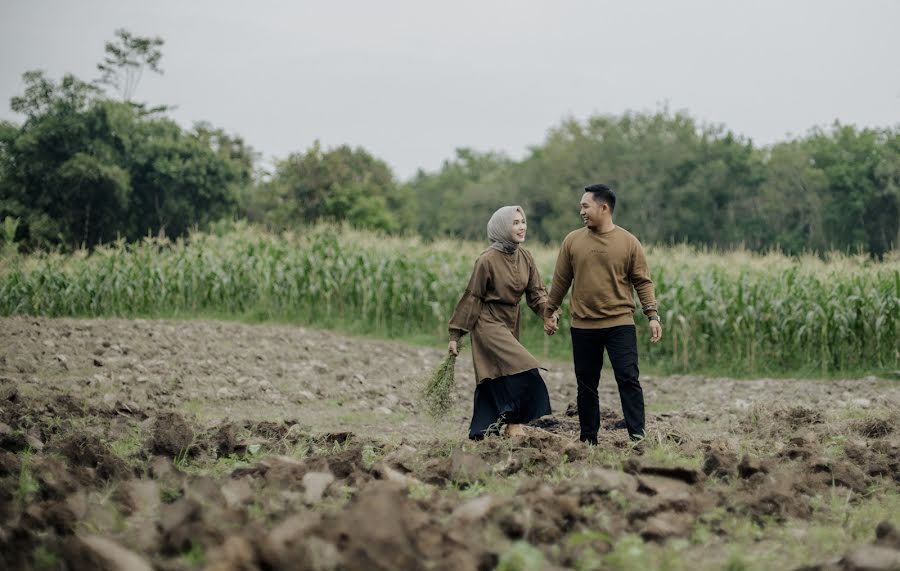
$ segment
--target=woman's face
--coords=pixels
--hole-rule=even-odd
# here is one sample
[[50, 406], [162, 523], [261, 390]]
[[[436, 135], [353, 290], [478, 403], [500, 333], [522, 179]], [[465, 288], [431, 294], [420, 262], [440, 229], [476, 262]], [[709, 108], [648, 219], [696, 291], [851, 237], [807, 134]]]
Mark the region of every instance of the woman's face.
[[525, 239], [527, 227], [524, 215], [521, 212], [517, 212], [514, 217], [512, 228], [512, 238], [515, 243], [523, 243]]

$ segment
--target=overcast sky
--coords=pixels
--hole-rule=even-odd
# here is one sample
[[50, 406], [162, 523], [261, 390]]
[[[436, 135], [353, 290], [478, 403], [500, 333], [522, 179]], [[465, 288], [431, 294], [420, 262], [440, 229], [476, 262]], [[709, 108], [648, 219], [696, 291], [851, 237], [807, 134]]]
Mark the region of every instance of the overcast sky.
[[201, 119], [241, 136], [268, 160], [306, 149], [317, 138], [326, 146], [358, 144], [389, 163], [402, 179], [419, 169], [434, 170], [460, 146], [501, 151], [519, 159], [564, 117], [655, 110], [664, 104], [707, 122], [720, 123], [764, 145], [838, 120], [863, 126], [891, 127], [900, 123], [900, 1], [601, 1], [339, 1], [53, 0], [0, 0], [0, 118], [21, 121], [9, 109], [9, 98], [22, 92], [21, 73], [38, 67], [56, 78], [69, 71], [84, 79], [95, 79], [105, 43], [120, 26], [136, 34], [164, 38], [162, 76], [145, 76], [134, 99], [178, 106], [171, 115], [186, 127]]

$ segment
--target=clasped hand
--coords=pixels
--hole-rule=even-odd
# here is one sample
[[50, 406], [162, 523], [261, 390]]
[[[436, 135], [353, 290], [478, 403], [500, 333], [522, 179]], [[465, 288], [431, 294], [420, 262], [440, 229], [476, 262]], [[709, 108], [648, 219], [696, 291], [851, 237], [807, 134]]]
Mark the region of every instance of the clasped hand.
[[544, 318], [544, 328], [545, 334], [553, 336], [558, 330], [559, 328], [559, 311], [555, 311], [552, 316]]

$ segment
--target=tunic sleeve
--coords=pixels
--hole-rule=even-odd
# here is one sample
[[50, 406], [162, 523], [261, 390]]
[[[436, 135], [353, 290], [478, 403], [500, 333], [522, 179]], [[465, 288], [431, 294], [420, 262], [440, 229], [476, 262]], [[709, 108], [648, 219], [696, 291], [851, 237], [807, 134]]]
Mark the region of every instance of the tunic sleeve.
[[490, 271], [481, 257], [476, 261], [474, 269], [466, 289], [458, 303], [449, 321], [449, 336], [451, 341], [457, 341], [467, 333], [471, 332], [478, 320], [484, 304], [484, 297], [490, 286]]
[[529, 277], [525, 292], [527, 305], [540, 317], [543, 319], [549, 296], [546, 288], [540, 277], [539, 271], [533, 258], [530, 254], [526, 257], [529, 267]]

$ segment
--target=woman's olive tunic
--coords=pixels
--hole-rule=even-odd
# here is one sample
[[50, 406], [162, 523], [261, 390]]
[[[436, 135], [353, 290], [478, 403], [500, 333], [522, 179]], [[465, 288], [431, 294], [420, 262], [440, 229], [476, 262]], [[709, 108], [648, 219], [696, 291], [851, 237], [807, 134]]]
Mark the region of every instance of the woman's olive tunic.
[[473, 361], [477, 382], [515, 374], [540, 367], [539, 362], [518, 342], [520, 317], [519, 302], [523, 293], [529, 306], [538, 316], [542, 316], [548, 295], [530, 252], [519, 246], [511, 255], [492, 248], [482, 253], [477, 260], [466, 291], [458, 303], [449, 324], [450, 340], [458, 340], [466, 333], [471, 333]]

